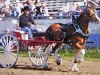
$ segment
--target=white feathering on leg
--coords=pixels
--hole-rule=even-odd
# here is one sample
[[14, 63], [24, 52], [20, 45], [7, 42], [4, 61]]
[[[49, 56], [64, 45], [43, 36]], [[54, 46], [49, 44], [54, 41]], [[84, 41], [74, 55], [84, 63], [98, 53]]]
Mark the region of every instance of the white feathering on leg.
[[85, 50], [83, 48], [80, 52], [80, 61], [83, 61], [84, 60]]

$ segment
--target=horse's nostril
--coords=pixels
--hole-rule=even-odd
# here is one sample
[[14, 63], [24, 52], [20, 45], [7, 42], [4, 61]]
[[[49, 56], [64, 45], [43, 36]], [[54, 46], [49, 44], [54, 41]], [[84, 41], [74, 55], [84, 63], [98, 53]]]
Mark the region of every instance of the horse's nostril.
[[98, 23], [99, 25], [100, 21], [98, 21]]
[[99, 20], [95, 23], [99, 24], [100, 22]]

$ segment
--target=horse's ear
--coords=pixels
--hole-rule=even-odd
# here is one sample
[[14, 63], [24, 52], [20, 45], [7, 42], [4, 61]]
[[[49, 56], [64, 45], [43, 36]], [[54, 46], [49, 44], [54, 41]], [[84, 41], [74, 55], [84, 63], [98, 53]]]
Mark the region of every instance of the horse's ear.
[[86, 10], [90, 10], [91, 8], [90, 4], [88, 3], [86, 7]]
[[90, 9], [89, 4], [87, 4], [85, 10], [85, 11], [88, 15], [90, 13], [89, 10]]
[[90, 4], [87, 4], [85, 10], [88, 10], [90, 8], [89, 5]]

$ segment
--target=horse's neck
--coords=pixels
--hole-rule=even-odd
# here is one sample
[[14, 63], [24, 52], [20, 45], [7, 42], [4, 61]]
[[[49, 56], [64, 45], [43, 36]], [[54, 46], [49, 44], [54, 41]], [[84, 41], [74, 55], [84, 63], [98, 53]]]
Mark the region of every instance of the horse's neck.
[[88, 21], [87, 18], [83, 16], [82, 15], [79, 19], [80, 26], [83, 32], [86, 33], [87, 33], [89, 23], [89, 19]]

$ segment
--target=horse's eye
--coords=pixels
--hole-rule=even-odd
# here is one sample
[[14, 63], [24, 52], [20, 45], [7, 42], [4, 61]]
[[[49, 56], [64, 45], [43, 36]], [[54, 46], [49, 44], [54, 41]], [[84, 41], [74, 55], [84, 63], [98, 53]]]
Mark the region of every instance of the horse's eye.
[[88, 16], [90, 13], [88, 10], [87, 12]]
[[93, 10], [94, 13], [96, 13], [96, 10]]

